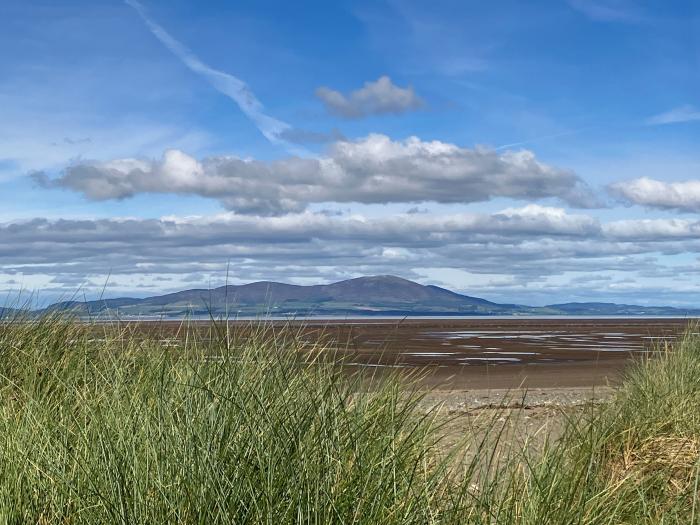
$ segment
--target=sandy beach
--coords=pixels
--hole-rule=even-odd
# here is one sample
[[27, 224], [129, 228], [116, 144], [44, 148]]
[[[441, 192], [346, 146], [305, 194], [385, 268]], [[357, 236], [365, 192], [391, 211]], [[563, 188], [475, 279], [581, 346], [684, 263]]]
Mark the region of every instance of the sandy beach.
[[[617, 385], [626, 366], [635, 359], [659, 350], [667, 343], [671, 343], [695, 321], [681, 318], [518, 318], [376, 319], [370, 318], [339, 320], [312, 319], [287, 321], [269, 321], [265, 323], [273, 331], [304, 345], [323, 346], [327, 355], [359, 370], [371, 370], [376, 373], [399, 370], [411, 373], [423, 371], [423, 383], [428, 390], [453, 391], [519, 389], [573, 389], [606, 387]], [[177, 321], [156, 323], [135, 323], [138, 329], [167, 340], [176, 339], [183, 328]], [[230, 328], [234, 338], [246, 338], [251, 331], [260, 331], [260, 322], [232, 321]], [[190, 325], [202, 334], [212, 329], [209, 322], [195, 322]]]
[[616, 385], [624, 369], [632, 360], [663, 348], [664, 344], [673, 342], [693, 321], [686, 319], [650, 319], [644, 318], [606, 319], [529, 319], [525, 318], [485, 319], [409, 319], [401, 321], [371, 320], [336, 322], [314, 321], [304, 324], [300, 335], [310, 341], [320, 338], [331, 342], [345, 359], [359, 367], [366, 367], [412, 370], [424, 368], [428, 370], [424, 380], [427, 388], [442, 390], [545, 388], [585, 388]]

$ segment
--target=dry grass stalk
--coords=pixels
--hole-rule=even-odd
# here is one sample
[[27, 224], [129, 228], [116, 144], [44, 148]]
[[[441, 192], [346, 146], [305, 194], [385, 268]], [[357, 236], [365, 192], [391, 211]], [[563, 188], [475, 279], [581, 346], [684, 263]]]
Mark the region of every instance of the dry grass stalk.
[[661, 474], [667, 481], [667, 489], [673, 494], [679, 494], [685, 492], [694, 481], [696, 471], [700, 457], [700, 442], [693, 438], [674, 436], [659, 436], [646, 440], [639, 444], [629, 444], [623, 453], [612, 461], [609, 468], [612, 484], [620, 486], [628, 482], [639, 484], [653, 476]]

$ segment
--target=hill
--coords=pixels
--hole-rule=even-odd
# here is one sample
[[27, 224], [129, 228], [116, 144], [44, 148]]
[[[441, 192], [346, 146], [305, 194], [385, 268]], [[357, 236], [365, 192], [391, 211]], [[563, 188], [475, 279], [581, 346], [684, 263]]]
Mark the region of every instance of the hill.
[[434, 285], [424, 285], [398, 277], [386, 275], [350, 279], [330, 284], [304, 286], [268, 281], [263, 281], [242, 285], [230, 285], [212, 289], [193, 289], [147, 298], [122, 298], [83, 302], [75, 301], [63, 302], [52, 305], [47, 310], [73, 310], [85, 315], [98, 315], [108, 311], [127, 317], [159, 316], [180, 317], [187, 315], [211, 315], [252, 316], [266, 314], [281, 316], [421, 315], [650, 315], [678, 316], [700, 315], [700, 310], [680, 309], [669, 307], [647, 307], [609, 303], [567, 303], [538, 307], [513, 304], [501, 304], [451, 291]]

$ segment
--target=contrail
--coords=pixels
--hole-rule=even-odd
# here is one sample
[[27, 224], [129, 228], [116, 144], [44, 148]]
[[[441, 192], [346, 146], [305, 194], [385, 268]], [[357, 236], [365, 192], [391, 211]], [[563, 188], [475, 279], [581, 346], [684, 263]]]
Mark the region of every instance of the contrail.
[[281, 145], [294, 154], [299, 154], [300, 150], [280, 137], [283, 132], [292, 129], [290, 125], [265, 114], [263, 105], [256, 97], [245, 82], [232, 75], [212, 68], [205, 64], [190, 50], [171, 36], [165, 29], [150, 19], [142, 5], [136, 0], [125, 0], [125, 3], [136, 11], [156, 38], [188, 67], [192, 71], [203, 77], [217, 90], [235, 101], [241, 110], [257, 127], [260, 131], [270, 142]]
[[574, 130], [547, 135], [542, 136], [527, 140], [503, 145], [496, 147], [495, 151], [528, 144], [539, 141], [577, 134], [586, 131], [597, 128], [597, 126], [588, 126], [590, 127], [581, 128]]

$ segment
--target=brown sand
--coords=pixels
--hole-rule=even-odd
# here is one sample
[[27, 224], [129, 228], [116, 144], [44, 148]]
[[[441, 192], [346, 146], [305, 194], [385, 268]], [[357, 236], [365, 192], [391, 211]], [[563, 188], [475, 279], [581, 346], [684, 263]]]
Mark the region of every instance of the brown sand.
[[[500, 319], [486, 317], [475, 319], [411, 319], [399, 320], [371, 319], [279, 321], [269, 322], [274, 330], [304, 344], [313, 345], [321, 342], [329, 354], [356, 368], [381, 372], [391, 370], [428, 370], [424, 380], [426, 387], [445, 391], [483, 389], [548, 388], [568, 388], [597, 387], [617, 384], [624, 369], [634, 359], [659, 349], [665, 342], [671, 342], [694, 321], [687, 319], [659, 318], [592, 319], [570, 318], [537, 319], [524, 317]], [[137, 324], [140, 330], [157, 333], [164, 338], [175, 337], [181, 324], [173, 322]], [[243, 338], [252, 330], [250, 321], [232, 322], [232, 332]], [[199, 322], [194, 325], [203, 332], [211, 329], [210, 323]]]
[[502, 452], [522, 450], [525, 446], [531, 451], [538, 451], [547, 442], [551, 442], [560, 438], [570, 418], [579, 418], [586, 408], [608, 401], [614, 395], [615, 389], [608, 387], [588, 387], [521, 389], [506, 390], [502, 389], [488, 390], [449, 391], [441, 390], [427, 393], [419, 408], [423, 412], [436, 413], [444, 436], [441, 446], [447, 451], [466, 438], [472, 446], [469, 456], [477, 452], [472, 448], [485, 438], [497, 439], [491, 446], [498, 446]]
[[321, 338], [332, 341], [345, 359], [359, 367], [413, 370], [425, 367], [429, 372], [425, 379], [427, 388], [443, 390], [541, 388], [573, 388], [615, 385], [627, 365], [634, 359], [660, 349], [667, 342], [671, 342], [688, 327], [690, 321], [686, 319], [495, 319], [465, 319], [378, 321], [316, 322], [306, 326], [303, 337], [310, 339]]

